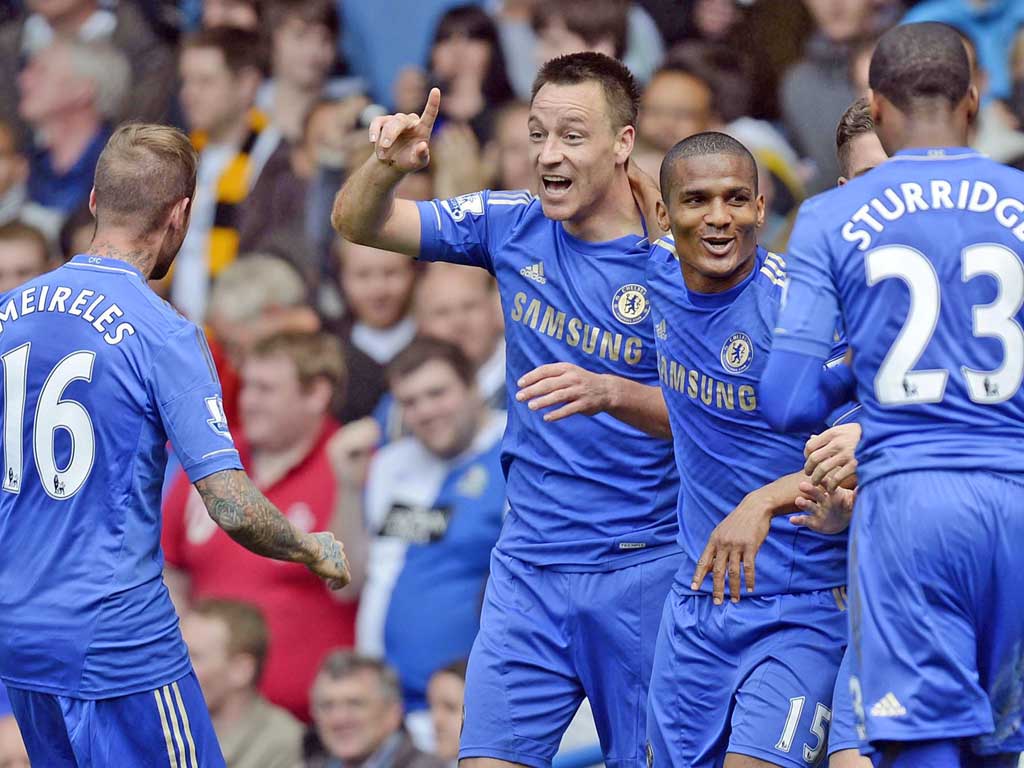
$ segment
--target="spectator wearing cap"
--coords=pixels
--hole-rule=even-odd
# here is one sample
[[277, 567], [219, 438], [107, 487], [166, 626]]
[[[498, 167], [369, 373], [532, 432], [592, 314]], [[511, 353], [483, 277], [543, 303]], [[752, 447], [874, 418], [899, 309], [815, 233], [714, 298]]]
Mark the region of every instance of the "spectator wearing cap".
[[315, 728], [308, 740], [304, 768], [443, 768], [443, 764], [438, 758], [418, 750], [403, 727], [403, 712], [401, 691], [395, 671], [383, 661], [341, 651], [326, 657], [313, 685], [311, 695]]
[[[192, 602], [210, 597], [243, 600], [261, 609], [269, 628], [270, 648], [259, 690], [272, 702], [287, 709], [300, 719], [308, 719], [308, 691], [319, 664], [330, 648], [353, 645], [357, 595], [352, 586], [334, 594], [304, 567], [255, 557], [237, 545], [216, 526], [211, 526], [200, 498], [182, 473], [178, 475], [165, 501], [162, 543], [166, 562], [165, 577], [178, 610], [184, 614]], [[262, 492], [301, 530], [331, 530], [345, 541], [355, 582], [359, 582], [358, 553], [351, 550], [348, 529], [354, 522], [334, 514], [339, 485], [326, 446], [338, 427], [330, 416], [331, 402], [344, 387], [344, 362], [336, 340], [327, 334], [284, 332], [259, 340], [247, 351], [241, 368], [240, 427], [234, 430], [243, 464]]]
[[349, 515], [365, 518], [369, 539], [366, 576], [357, 623], [357, 646], [361, 653], [385, 658], [398, 671], [410, 729], [421, 745], [431, 739], [426, 697], [428, 680], [436, 668], [468, 656], [479, 627], [479, 611], [489, 568], [490, 552], [500, 533], [506, 502], [499, 450], [505, 423], [504, 414], [485, 407], [476, 388], [474, 367], [459, 347], [452, 343], [424, 337], [415, 339], [388, 367], [388, 378], [408, 436], [383, 447], [372, 460], [366, 485], [364, 509]]
[[266, 625], [260, 611], [252, 605], [240, 601], [210, 599], [199, 602], [182, 619], [182, 634], [212, 719], [217, 738], [227, 764], [233, 768], [293, 768], [301, 758], [303, 726], [286, 711], [271, 704], [259, 694], [258, 685], [266, 659], [269, 639]]

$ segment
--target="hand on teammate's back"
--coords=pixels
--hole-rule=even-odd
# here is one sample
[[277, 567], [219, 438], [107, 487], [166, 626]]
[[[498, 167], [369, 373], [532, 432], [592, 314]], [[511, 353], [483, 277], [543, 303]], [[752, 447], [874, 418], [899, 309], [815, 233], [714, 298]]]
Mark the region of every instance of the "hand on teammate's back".
[[805, 445], [804, 453], [806, 460], [804, 471], [809, 477], [811, 485], [820, 485], [828, 492], [833, 492], [841, 486], [848, 487], [849, 481], [856, 482], [857, 461], [855, 457], [855, 450], [861, 437], [861, 426], [856, 422], [832, 427], [818, 435], [812, 435]]
[[434, 87], [430, 92], [422, 114], [396, 114], [378, 117], [373, 120], [369, 129], [369, 141], [374, 144], [377, 158], [403, 174], [412, 173], [427, 166], [430, 158], [429, 142], [435, 121], [439, 112], [440, 90]]

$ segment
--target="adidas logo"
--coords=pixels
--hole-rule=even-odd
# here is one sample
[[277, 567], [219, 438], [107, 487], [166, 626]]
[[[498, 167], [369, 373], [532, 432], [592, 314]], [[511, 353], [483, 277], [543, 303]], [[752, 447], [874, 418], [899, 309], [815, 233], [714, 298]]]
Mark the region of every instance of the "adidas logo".
[[538, 262], [538, 263], [525, 267], [520, 270], [521, 275], [541, 284], [546, 284], [547, 280], [544, 274], [544, 269], [543, 262]]
[[890, 692], [872, 706], [870, 713], [872, 717], [898, 717], [905, 716], [907, 712], [906, 708], [901, 704], [892, 692]]
[[657, 338], [663, 340], [667, 340], [667, 324], [665, 319], [662, 319], [655, 327]]

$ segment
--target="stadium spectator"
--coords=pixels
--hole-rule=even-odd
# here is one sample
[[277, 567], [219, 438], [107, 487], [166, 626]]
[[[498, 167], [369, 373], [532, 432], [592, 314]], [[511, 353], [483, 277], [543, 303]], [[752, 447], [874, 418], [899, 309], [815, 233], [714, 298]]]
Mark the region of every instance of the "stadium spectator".
[[[638, 80], [645, 83], [661, 63], [665, 53], [664, 45], [660, 32], [647, 12], [639, 5], [628, 0], [546, 0], [535, 4], [532, 25], [537, 37], [534, 53], [534, 62], [536, 69], [552, 58], [574, 52], [597, 51], [622, 60]], [[520, 98], [529, 99], [530, 87], [519, 93]]]
[[[220, 529], [210, 525], [199, 498], [180, 475], [172, 486], [164, 506], [163, 543], [167, 567], [165, 577], [182, 614], [191, 601], [212, 597], [242, 600], [260, 607], [268, 624], [271, 643], [260, 691], [272, 702], [287, 709], [301, 719], [308, 719], [308, 690], [320, 661], [330, 648], [353, 644], [356, 603], [351, 588], [334, 594], [302, 568], [255, 558], [233, 545]], [[301, 530], [340, 529], [346, 523], [333, 515], [338, 483], [325, 446], [338, 427], [329, 414], [332, 399], [344, 385], [344, 363], [336, 341], [326, 334], [281, 333], [257, 342], [249, 351], [241, 370], [240, 428], [234, 430], [244, 466], [248, 467], [257, 486]]]
[[96, 227], [95, 219], [88, 206], [88, 204], [78, 209], [67, 218], [62, 226], [57, 239], [58, 253], [64, 261], [68, 261], [76, 255], [87, 251], [93, 237]]
[[52, 218], [47, 230], [48, 237], [55, 237], [64, 219], [87, 201], [97, 160], [111, 132], [111, 125], [125, 96], [131, 75], [127, 59], [109, 43], [74, 40], [55, 42], [35, 52], [17, 78], [21, 94], [18, 111], [32, 129], [36, 142], [29, 155], [28, 199], [45, 209]]
[[801, 153], [813, 161], [814, 168], [810, 186], [815, 193], [831, 186], [838, 175], [833, 142], [835, 125], [849, 104], [858, 96], [850, 79], [850, 57], [862, 40], [877, 31], [875, 9], [873, 0], [803, 0], [815, 21], [816, 29], [806, 43], [802, 59], [786, 72], [780, 86], [780, 102], [786, 129]]
[[[128, 97], [121, 102], [110, 120], [115, 124], [127, 119], [160, 122], [165, 119], [171, 106], [174, 84], [174, 53], [154, 32], [134, 2], [107, 3], [99, 0], [29, 0], [25, 4], [26, 13], [0, 28], [0, 95], [0, 115], [12, 116], [17, 113], [17, 77], [22, 67], [38, 52], [56, 42], [106, 42], [122, 53], [131, 65]], [[29, 140], [29, 126], [22, 124], [17, 126], [22, 141]]]
[[536, 178], [529, 160], [528, 127], [529, 104], [522, 102], [511, 102], [499, 111], [496, 116], [494, 137], [485, 150], [485, 163], [489, 166], [493, 181], [493, 188], [509, 190], [526, 189], [536, 193]]
[[415, 334], [415, 323], [409, 312], [415, 275], [415, 266], [406, 256], [352, 243], [338, 239], [336, 245], [340, 266], [341, 289], [349, 315], [340, 326], [342, 337], [351, 339], [352, 344], [371, 358], [379, 365], [385, 365], [410, 342]]
[[500, 410], [506, 410], [505, 365], [505, 347], [500, 306], [497, 301], [495, 279], [483, 271], [456, 265], [438, 262], [426, 266], [417, 281], [415, 294], [414, 313], [419, 334], [458, 345], [475, 370], [475, 387], [487, 405]]
[[14, 124], [6, 117], [0, 119], [0, 224], [5, 224], [20, 217], [27, 198], [26, 185], [29, 167], [28, 160], [21, 150], [21, 145]]
[[451, 766], [457, 765], [467, 665], [467, 660], [460, 660], [438, 670], [431, 676], [427, 691], [427, 695], [434, 732], [434, 754]]
[[340, 765], [346, 768], [443, 768], [443, 763], [437, 758], [418, 750], [403, 727], [402, 699], [397, 674], [383, 662], [341, 651], [326, 658], [313, 685], [311, 696], [315, 729], [308, 741], [305, 768], [332, 768]]
[[201, 321], [205, 314], [209, 282], [237, 256], [242, 205], [281, 138], [264, 115], [253, 108], [256, 93], [262, 80], [263, 57], [260, 40], [255, 33], [224, 27], [205, 30], [186, 40], [180, 57], [181, 101], [194, 145], [200, 153], [199, 174], [189, 233], [182, 247], [172, 278], [171, 297], [178, 309], [188, 317]]
[[0, 295], [4, 294], [16, 287], [45, 272], [49, 265], [49, 253], [46, 238], [38, 229], [18, 221], [0, 225]]
[[204, 29], [208, 29], [220, 27], [230, 27], [255, 32], [259, 30], [261, 19], [261, 0], [201, 0], [202, 4], [201, 24]]
[[29, 759], [20, 732], [19, 727], [13, 715], [4, 685], [0, 682], [0, 768], [30, 768]]
[[303, 726], [286, 711], [271, 704], [259, 694], [257, 687], [266, 659], [269, 640], [266, 624], [258, 609], [246, 603], [228, 600], [204, 600], [182, 618], [182, 634], [209, 710], [224, 758], [231, 768], [294, 768], [301, 758]]
[[468, 656], [478, 630], [480, 606], [489, 568], [490, 551], [499, 536], [505, 507], [505, 484], [500, 462], [500, 443], [505, 424], [504, 414], [487, 408], [475, 388], [473, 364], [455, 344], [425, 337], [414, 340], [388, 367], [389, 383], [409, 436], [385, 446], [372, 460], [366, 486], [364, 517], [370, 538], [366, 576], [357, 623], [357, 647], [361, 653], [386, 658], [399, 674], [410, 729], [417, 738], [429, 739], [430, 729], [426, 697], [429, 676], [441, 666]]
[[696, 0], [690, 4], [689, 30], [691, 35], [705, 41], [735, 44], [739, 42], [736, 37], [743, 20], [743, 12], [737, 0]]
[[336, 43], [340, 34], [340, 23], [335, 0], [271, 0], [265, 8], [264, 23], [271, 46], [271, 77], [262, 86], [257, 96], [257, 106], [268, 115], [272, 123], [289, 142], [296, 143], [302, 139], [303, 123], [311, 108], [321, 99], [338, 100], [357, 94], [363, 86], [358, 78], [328, 78], [336, 61]]

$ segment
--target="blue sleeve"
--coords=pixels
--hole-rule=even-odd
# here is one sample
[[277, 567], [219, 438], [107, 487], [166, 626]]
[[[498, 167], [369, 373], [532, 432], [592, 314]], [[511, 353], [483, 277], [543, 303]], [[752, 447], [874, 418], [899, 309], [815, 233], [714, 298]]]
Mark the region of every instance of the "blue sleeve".
[[[813, 431], [819, 428], [828, 415], [845, 403], [849, 402], [852, 390], [852, 377], [823, 366], [820, 358], [801, 353], [774, 349], [761, 379], [762, 413], [772, 427], [782, 432]], [[849, 371], [844, 364], [835, 367]]]
[[186, 473], [192, 483], [221, 470], [243, 468], [225, 417], [221, 387], [212, 358], [201, 330], [190, 324], [170, 337], [158, 353], [151, 373], [150, 386], [163, 426]]
[[445, 200], [417, 201], [420, 217], [421, 237], [419, 259], [423, 261], [442, 261], [483, 268], [494, 274], [495, 270], [494, 253], [521, 211], [525, 210], [532, 200], [528, 192], [497, 192], [483, 191]]

